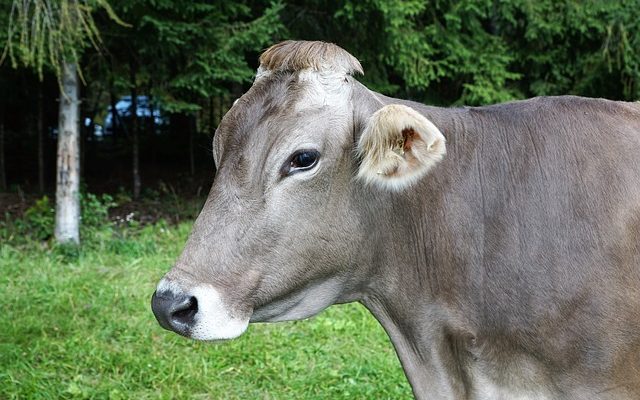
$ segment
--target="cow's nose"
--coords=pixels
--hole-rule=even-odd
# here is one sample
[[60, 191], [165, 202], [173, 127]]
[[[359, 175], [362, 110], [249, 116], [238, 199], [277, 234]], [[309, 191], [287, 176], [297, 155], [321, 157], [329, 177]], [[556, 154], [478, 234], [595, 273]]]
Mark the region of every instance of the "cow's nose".
[[195, 316], [198, 310], [198, 303], [196, 298], [192, 296], [181, 295], [177, 295], [170, 291], [156, 292], [152, 296], [151, 304], [152, 310], [159, 324], [164, 328], [186, 336], [188, 336], [190, 329], [193, 325]]

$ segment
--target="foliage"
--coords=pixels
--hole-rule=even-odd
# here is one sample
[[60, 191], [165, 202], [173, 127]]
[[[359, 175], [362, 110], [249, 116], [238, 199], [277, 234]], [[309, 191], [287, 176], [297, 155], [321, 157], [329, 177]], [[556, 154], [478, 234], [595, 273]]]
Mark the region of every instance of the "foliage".
[[[23, 243], [31, 241], [45, 241], [50, 239], [53, 231], [55, 210], [48, 196], [43, 196], [24, 212], [23, 216], [13, 219], [7, 218], [0, 222], [0, 240], [9, 243]], [[109, 194], [96, 195], [89, 193], [81, 193], [81, 234], [84, 240], [91, 242], [98, 234], [111, 227], [108, 213], [109, 209], [117, 205]]]
[[[416, 0], [405, 1], [395, 0], [372, 0], [358, 1], [347, 0], [341, 5], [330, 5], [322, 1], [311, 2], [319, 8], [329, 5], [327, 14], [313, 14], [301, 13], [304, 23], [291, 25], [296, 34], [309, 39], [325, 39], [327, 31], [304, 32], [304, 25], [328, 26], [329, 38], [344, 46], [361, 59], [365, 70], [364, 82], [373, 88], [391, 95], [398, 95], [439, 104], [463, 103], [474, 104], [505, 101], [520, 96], [512, 87], [512, 82], [520, 78], [521, 74], [512, 70], [514, 57], [500, 36], [492, 34], [486, 27], [486, 22], [492, 18], [492, 2], [475, 0], [462, 2], [454, 1], [427, 2]], [[297, 13], [285, 16], [295, 21], [301, 19]]]
[[503, 0], [429, 1], [374, 0], [334, 2], [315, 0], [288, 2], [284, 18], [292, 36], [308, 39], [327, 39], [339, 43], [361, 58], [365, 71], [364, 81], [371, 86], [388, 94], [406, 97], [437, 104], [487, 104], [536, 95], [565, 94], [569, 93], [631, 100], [639, 98], [638, 88], [640, 57], [640, 0], [619, 2], [597, 1], [586, 3], [572, 0], [556, 1]]
[[0, 242], [0, 287], [4, 288], [0, 301], [0, 399], [90, 398], [107, 399], [259, 399], [266, 398], [289, 399], [386, 399], [409, 398], [411, 391], [385, 332], [367, 311], [356, 305], [335, 306], [309, 321], [274, 324], [254, 324], [241, 338], [225, 343], [215, 344], [194, 342], [161, 329], [150, 312], [149, 299], [158, 280], [169, 268], [187, 237], [191, 222], [171, 227], [161, 223], [137, 229], [126, 229], [119, 239], [102, 241], [94, 246], [75, 247], [70, 250], [57, 248], [49, 249], [34, 242], [18, 248], [4, 241]]
[[11, 9], [7, 23], [6, 44], [0, 60], [0, 65], [7, 55], [16, 69], [19, 64], [37, 70], [41, 81], [43, 77], [43, 69], [46, 65], [54, 70], [56, 76], [62, 76], [62, 61], [77, 63], [80, 59], [80, 53], [85, 46], [90, 43], [95, 48], [99, 48], [100, 34], [93, 18], [94, 9], [99, 8], [106, 10], [110, 17], [119, 21], [106, 0], [62, 0], [58, 1], [36, 0], [23, 1], [19, 0], [14, 0]]
[[15, 227], [15, 232], [16, 236], [29, 237], [35, 240], [45, 240], [49, 238], [53, 232], [54, 220], [54, 210], [47, 196], [44, 196], [36, 201], [34, 205], [26, 210], [22, 218], [20, 218], [14, 221]]
[[639, 99], [638, 84], [640, 77], [640, 54], [637, 50], [640, 45], [640, 1], [636, 0], [618, 2], [596, 1], [587, 4], [575, 1], [555, 2], [551, 1], [531, 2], [521, 0], [503, 3], [497, 11], [502, 29], [501, 34], [509, 47], [516, 55], [514, 65], [523, 72], [522, 86], [526, 95], [545, 95], [569, 93], [629, 100]]
[[[77, 62], [87, 78], [83, 98], [83, 117], [90, 118], [95, 127], [103, 120], [110, 103], [134, 92], [163, 107], [163, 129], [156, 129], [149, 117], [137, 119], [143, 176], [154, 166], [144, 165], [145, 150], [156, 148], [159, 134], [171, 139], [168, 152], [154, 158], [186, 158], [188, 149], [202, 160], [210, 160], [210, 138], [188, 141], [199, 133], [212, 134], [227, 109], [250, 85], [260, 51], [281, 39], [323, 40], [339, 44], [360, 59], [365, 71], [362, 82], [374, 90], [393, 96], [439, 105], [479, 105], [535, 96], [570, 94], [634, 101], [640, 98], [640, 0], [582, 2], [577, 0], [427, 0], [277, 0], [270, 2], [251, 0], [216, 1], [142, 0], [63, 0], [50, 3], [57, 7], [77, 8], [90, 22], [78, 25], [67, 41], [79, 57]], [[0, 43], [12, 42], [15, 46], [5, 46], [5, 54], [19, 61], [24, 53], [31, 62], [43, 59], [43, 41], [44, 11], [36, 12], [35, 4], [46, 4], [45, 0], [5, 1], [0, 5]], [[25, 73], [24, 63], [18, 62], [19, 72], [0, 74], [0, 90], [17, 95], [0, 100], [7, 108], [7, 146], [29, 158], [37, 136], [21, 135], [35, 119], [32, 76]], [[132, 144], [131, 118], [122, 118], [118, 127], [102, 137], [88, 131], [86, 152], [100, 153], [111, 145], [120, 154], [129, 154]], [[21, 39], [9, 21], [9, 16], [26, 7], [18, 21], [32, 20], [34, 29]], [[29, 181], [29, 172], [8, 174], [9, 185]], [[51, 90], [45, 94], [49, 109], [57, 107], [56, 94]], [[8, 162], [7, 170], [21, 166], [17, 156]], [[53, 139], [54, 116], [45, 122]], [[57, 29], [70, 25], [67, 17]], [[112, 22], [116, 14], [121, 18], [120, 24]], [[93, 39], [100, 51], [89, 45]], [[110, 162], [124, 164], [125, 158]]]
[[[219, 2], [199, 1], [180, 2], [165, 0], [145, 0], [125, 1], [112, 1], [114, 9], [119, 14], [125, 16], [131, 28], [111, 24], [105, 25], [103, 29], [106, 45], [112, 58], [113, 73], [121, 76], [114, 79], [130, 83], [128, 78], [133, 68], [137, 76], [137, 85], [142, 87], [149, 86], [155, 98], [160, 100], [165, 111], [193, 113], [199, 110], [203, 99], [228, 93], [230, 84], [241, 84], [251, 82], [254, 72], [247, 59], [247, 53], [256, 53], [271, 43], [282, 29], [278, 16], [284, 5], [278, 2], [271, 3], [264, 7], [253, 7], [248, 1]], [[117, 68], [117, 65], [129, 65], [128, 69]]]
[[[201, 109], [203, 100], [211, 97], [228, 95], [235, 85], [249, 83], [253, 75], [256, 55], [262, 49], [283, 37], [333, 41], [345, 47], [362, 60], [366, 73], [364, 81], [375, 89], [394, 95], [402, 95], [437, 104], [483, 104], [530, 96], [569, 93], [633, 100], [639, 98], [640, 56], [640, 0], [613, 2], [599, 0], [587, 4], [574, 0], [554, 1], [504, 0], [428, 1], [372, 0], [335, 2], [326, 0], [293, 0], [270, 3], [242, 0], [223, 2], [156, 0], [113, 0], [110, 6], [106, 0], [66, 0], [49, 4], [43, 0], [15, 1], [10, 10], [0, 13], [0, 19], [7, 19], [6, 13], [15, 14], [15, 22], [7, 24], [5, 53], [15, 64], [36, 65], [41, 74], [45, 60], [56, 68], [65, 48], [75, 61], [87, 43], [99, 44], [102, 36], [105, 53], [111, 58], [112, 79], [123, 88], [130, 87], [127, 64], [137, 64], [139, 86], [148, 88], [169, 111], [192, 113]], [[16, 29], [29, 22], [32, 29]], [[93, 79], [106, 76], [103, 71]], [[115, 18], [120, 24], [109, 23]]]
[[92, 241], [102, 230], [110, 229], [112, 224], [109, 218], [109, 210], [117, 205], [113, 199], [109, 194], [103, 194], [99, 196], [91, 193], [83, 193], [81, 196], [81, 225], [80, 234], [84, 241]]

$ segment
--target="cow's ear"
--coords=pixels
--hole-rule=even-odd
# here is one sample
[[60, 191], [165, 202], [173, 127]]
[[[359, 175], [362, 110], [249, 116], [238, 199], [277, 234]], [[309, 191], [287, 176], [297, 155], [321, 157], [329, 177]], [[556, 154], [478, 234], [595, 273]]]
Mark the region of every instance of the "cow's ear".
[[358, 177], [369, 183], [388, 190], [399, 191], [409, 186], [421, 178], [435, 165], [442, 159], [446, 152], [444, 136], [434, 124], [421, 114], [409, 107], [402, 105], [393, 104], [382, 107], [370, 117], [358, 143], [357, 149], [361, 162], [358, 173]]

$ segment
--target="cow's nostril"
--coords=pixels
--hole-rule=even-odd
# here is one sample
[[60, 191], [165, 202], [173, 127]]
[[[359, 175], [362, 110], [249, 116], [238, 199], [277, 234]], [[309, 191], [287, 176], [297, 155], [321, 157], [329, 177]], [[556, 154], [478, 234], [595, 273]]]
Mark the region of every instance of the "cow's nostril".
[[183, 335], [188, 336], [191, 329], [195, 322], [195, 316], [198, 311], [198, 303], [196, 297], [177, 294], [167, 291], [161, 292], [154, 292], [151, 303], [153, 312], [161, 326], [166, 329], [171, 330]]
[[171, 313], [171, 318], [174, 323], [182, 324], [187, 326], [191, 326], [194, 320], [195, 315], [198, 310], [198, 306], [197, 299], [192, 296], [185, 298], [180, 304], [176, 304], [175, 308]]

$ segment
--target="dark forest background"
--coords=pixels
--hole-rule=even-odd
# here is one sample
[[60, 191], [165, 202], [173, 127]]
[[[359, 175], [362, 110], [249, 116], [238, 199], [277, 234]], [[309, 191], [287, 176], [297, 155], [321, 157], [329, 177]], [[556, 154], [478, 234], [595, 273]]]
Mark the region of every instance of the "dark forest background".
[[[132, 158], [139, 158], [142, 197], [166, 190], [190, 196], [206, 193], [215, 173], [210, 148], [215, 129], [231, 103], [251, 85], [260, 52], [273, 43], [286, 39], [324, 40], [339, 44], [360, 59], [366, 74], [359, 79], [372, 89], [394, 96], [445, 106], [478, 105], [544, 95], [572, 94], [634, 101], [640, 97], [640, 1], [472, 0], [401, 1], [397, 0], [333, 1], [218, 1], [112, 0], [108, 3], [120, 22], [113, 19], [103, 7], [91, 11], [101, 38], [97, 46], [86, 43], [79, 47], [81, 78], [81, 172], [84, 191], [109, 192], [132, 197]], [[54, 190], [60, 84], [53, 67], [45, 61], [41, 72], [13, 60], [6, 44], [12, 33], [9, 24], [13, 1], [0, 0], [0, 50], [4, 56], [0, 69], [0, 191], [27, 194], [50, 193]], [[131, 150], [134, 133], [139, 139], [139, 151]]]

